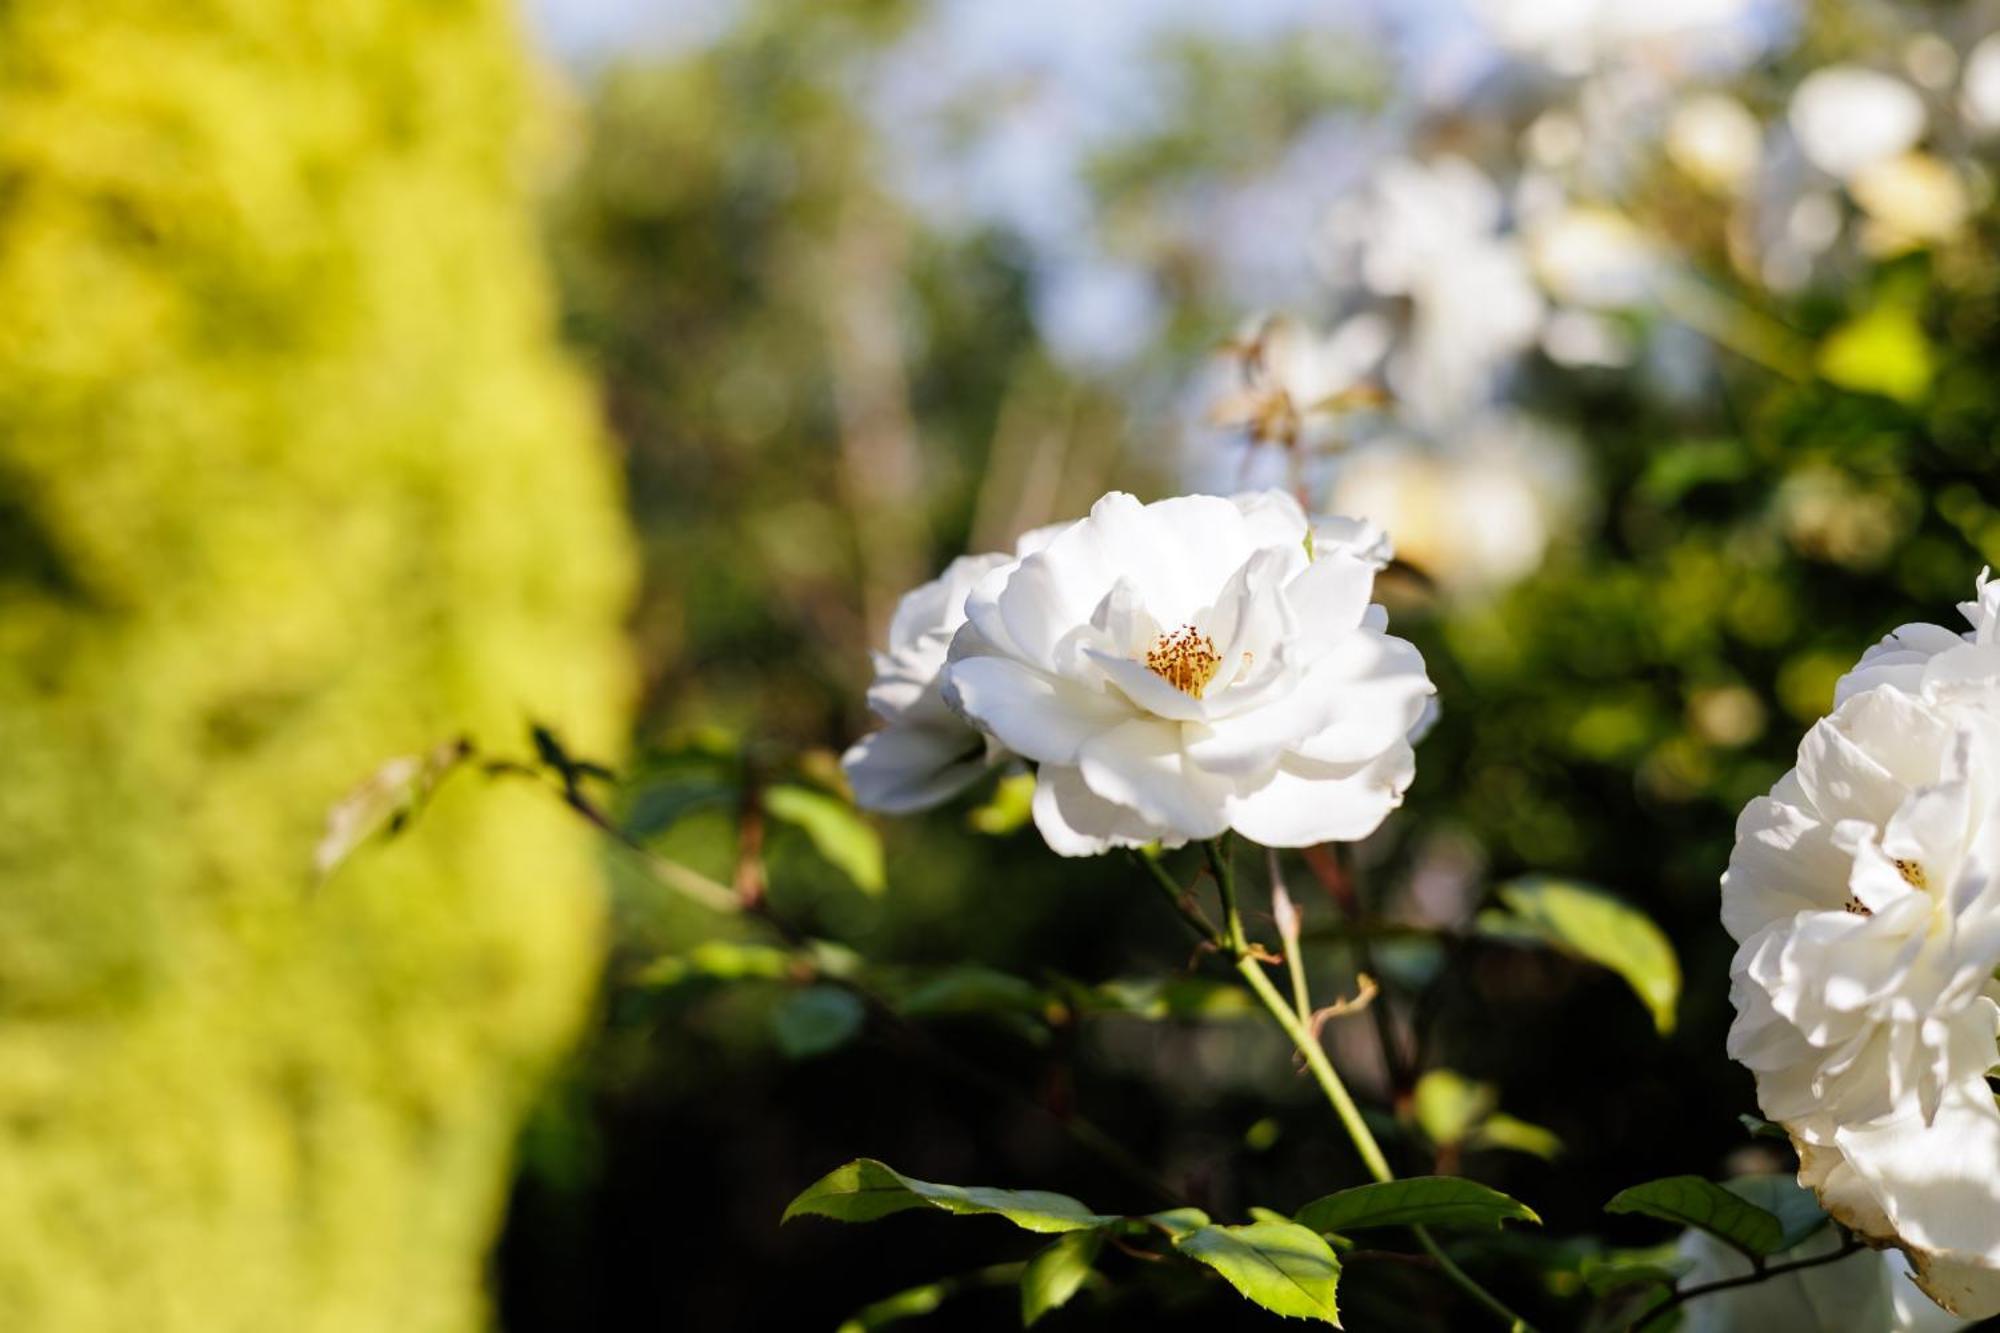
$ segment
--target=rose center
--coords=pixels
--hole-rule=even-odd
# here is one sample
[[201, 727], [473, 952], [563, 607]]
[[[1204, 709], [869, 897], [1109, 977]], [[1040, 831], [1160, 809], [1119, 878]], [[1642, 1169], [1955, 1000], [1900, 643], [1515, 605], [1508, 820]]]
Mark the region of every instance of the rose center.
[[1896, 859], [1894, 863], [1902, 878], [1912, 887], [1921, 891], [1928, 889], [1927, 878], [1921, 864], [1913, 860]]
[[1216, 674], [1220, 661], [1212, 640], [1188, 624], [1176, 630], [1160, 635], [1148, 650], [1145, 661], [1146, 667], [1181, 692], [1198, 699]]

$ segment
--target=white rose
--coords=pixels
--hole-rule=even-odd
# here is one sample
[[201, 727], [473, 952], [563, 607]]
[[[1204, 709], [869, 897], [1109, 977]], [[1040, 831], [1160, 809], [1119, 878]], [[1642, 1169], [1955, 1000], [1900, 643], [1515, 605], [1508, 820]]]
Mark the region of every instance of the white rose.
[[1973, 703], [1989, 696], [1979, 689], [1980, 682], [2000, 678], [2000, 584], [1984, 569], [1976, 581], [1975, 599], [1957, 606], [1971, 628], [1961, 633], [1926, 622], [1901, 626], [1865, 652], [1857, 666], [1836, 683], [1836, 704], [1877, 685], [1892, 684], [1908, 693], [1935, 699], [1947, 694], [1965, 696], [1969, 685]]
[[1269, 846], [1297, 846], [1366, 836], [1398, 804], [1415, 768], [1408, 736], [1433, 690], [1416, 649], [1384, 633], [1386, 614], [1371, 604], [1374, 537], [1322, 528], [1308, 554], [1309, 524], [1297, 503], [1278, 491], [1236, 499], [1191, 495], [1144, 506], [1130, 495], [1111, 493], [1040, 551], [984, 575], [970, 594], [946, 671], [945, 696], [1004, 747], [1039, 764], [1034, 810], [1037, 825], [1056, 852], [1081, 856], [1123, 846], [1214, 837], [1231, 828]]
[[1802, 1178], [1839, 1220], [1870, 1237], [1908, 1249], [1924, 1290], [1961, 1314], [2000, 1311], [2000, 1116], [1983, 1077], [1995, 1060], [2000, 1017], [1993, 981], [2000, 945], [2000, 711], [1945, 703], [1882, 684], [1852, 693], [1802, 741], [1797, 767], [1743, 812], [1722, 895], [1722, 922], [1740, 946], [1732, 965], [1730, 1054], [1753, 1070], [1764, 1114], [1784, 1124], [1801, 1150]]
[[1853, 65], [1834, 65], [1816, 71], [1800, 82], [1788, 109], [1788, 120], [1801, 149], [1813, 165], [1845, 182], [1875, 164], [1908, 151], [1923, 137], [1928, 116], [1916, 90], [1894, 76]]
[[1055, 524], [1033, 530], [1019, 539], [1014, 557], [997, 553], [959, 557], [937, 578], [904, 595], [891, 619], [887, 649], [873, 653], [875, 678], [866, 695], [869, 708], [885, 725], [850, 747], [840, 761], [858, 805], [888, 814], [910, 813], [942, 803], [977, 781], [988, 769], [1007, 758], [1006, 753], [952, 710], [943, 699], [940, 677], [953, 636], [965, 621], [965, 597], [981, 577], [1044, 545], [1067, 524]]

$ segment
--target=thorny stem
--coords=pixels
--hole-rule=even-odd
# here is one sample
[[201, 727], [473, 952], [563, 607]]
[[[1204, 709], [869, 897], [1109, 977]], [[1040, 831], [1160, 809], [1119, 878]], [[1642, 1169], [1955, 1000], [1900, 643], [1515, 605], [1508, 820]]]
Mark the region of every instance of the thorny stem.
[[[1225, 914], [1225, 941], [1239, 974], [1294, 1045], [1341, 1122], [1372, 1177], [1382, 1183], [1395, 1178], [1383, 1152], [1309, 1024], [1272, 983], [1245, 937], [1228, 856], [1218, 839], [1203, 843], [1209, 866], [1217, 881]], [[1531, 1326], [1456, 1264], [1422, 1226], [1412, 1226], [1412, 1234], [1450, 1280], [1515, 1333], [1534, 1333]]]
[[1780, 1264], [1757, 1263], [1750, 1273], [1678, 1290], [1662, 1303], [1645, 1312], [1633, 1326], [1633, 1333], [1641, 1333], [1665, 1315], [1694, 1299], [1712, 1293], [1756, 1284], [1771, 1278], [1840, 1261], [1866, 1248], [1865, 1243], [1850, 1235], [1846, 1235], [1842, 1245], [1829, 1253]]

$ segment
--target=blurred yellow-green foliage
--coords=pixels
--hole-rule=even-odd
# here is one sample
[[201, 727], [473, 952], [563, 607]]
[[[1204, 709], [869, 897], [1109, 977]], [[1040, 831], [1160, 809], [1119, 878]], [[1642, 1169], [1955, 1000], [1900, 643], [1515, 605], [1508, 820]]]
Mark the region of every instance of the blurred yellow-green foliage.
[[617, 629], [631, 576], [617, 492], [584, 389], [555, 356], [526, 195], [521, 112], [532, 96], [505, 4], [214, 0], [182, 5], [31, 0], [0, 6], [0, 814], [0, 1323], [7, 1330], [461, 1329], [483, 1322], [480, 1277], [522, 1105], [583, 1016], [599, 946], [589, 845], [550, 802], [526, 791], [447, 785], [413, 836], [361, 854], [316, 892], [309, 857], [328, 807], [380, 762], [468, 729], [485, 745], [513, 745], [532, 709], [596, 751], [616, 749], [628, 685]]

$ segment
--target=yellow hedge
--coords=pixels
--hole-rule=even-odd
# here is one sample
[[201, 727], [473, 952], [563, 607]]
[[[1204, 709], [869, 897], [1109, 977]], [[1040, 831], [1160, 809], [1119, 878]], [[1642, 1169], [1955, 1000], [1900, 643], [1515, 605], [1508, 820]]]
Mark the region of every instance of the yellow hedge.
[[462, 731], [513, 749], [531, 713], [600, 753], [617, 737], [628, 688], [617, 633], [629, 572], [616, 489], [584, 388], [559, 364], [530, 215], [520, 133], [531, 92], [505, 0], [8, 0], [0, 5], [0, 1327], [13, 1332], [468, 1329], [486, 1318], [481, 1277], [523, 1105], [587, 1006], [599, 926], [590, 842], [541, 797], [456, 778], [409, 837], [367, 850], [316, 891], [309, 864], [327, 807], [384, 759]]

